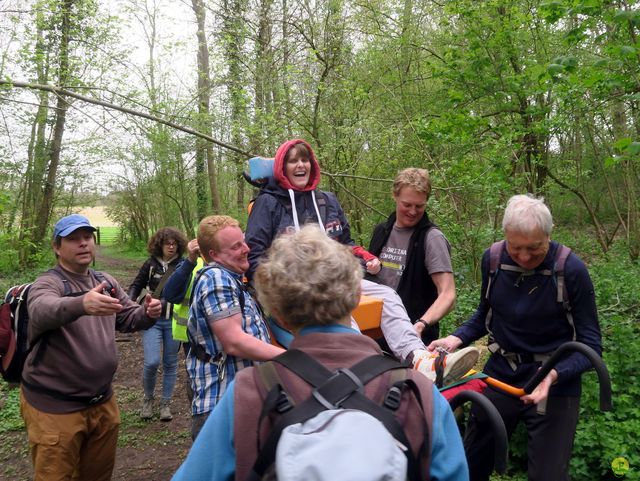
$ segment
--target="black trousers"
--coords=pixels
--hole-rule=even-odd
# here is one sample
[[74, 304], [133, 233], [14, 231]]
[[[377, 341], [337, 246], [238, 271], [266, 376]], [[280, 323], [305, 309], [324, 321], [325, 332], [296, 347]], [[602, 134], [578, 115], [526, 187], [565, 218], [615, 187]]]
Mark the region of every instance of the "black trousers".
[[[545, 414], [538, 414], [536, 405], [526, 405], [519, 399], [499, 392], [491, 388], [487, 388], [484, 394], [494, 404], [501, 415], [510, 439], [519, 421], [524, 421], [528, 435], [528, 481], [570, 481], [568, 470], [579, 413], [580, 397], [548, 397]], [[472, 406], [464, 439], [464, 444], [468, 462], [471, 481], [488, 481], [493, 470], [494, 449], [492, 433], [483, 411]]]

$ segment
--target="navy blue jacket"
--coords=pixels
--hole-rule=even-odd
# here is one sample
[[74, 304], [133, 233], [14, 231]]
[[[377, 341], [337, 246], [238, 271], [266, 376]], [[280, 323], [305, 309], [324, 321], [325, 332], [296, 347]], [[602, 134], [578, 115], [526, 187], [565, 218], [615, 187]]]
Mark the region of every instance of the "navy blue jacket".
[[[495, 339], [503, 350], [518, 353], [547, 353], [553, 351], [563, 343], [572, 340], [573, 332], [561, 304], [557, 302], [557, 289], [554, 276], [536, 275], [526, 276], [517, 281], [520, 276], [517, 272], [499, 270], [493, 281], [489, 299], [485, 299], [490, 267], [489, 252], [487, 248], [482, 259], [482, 283], [480, 304], [472, 317], [453, 333], [467, 345], [487, 334], [485, 320], [490, 306], [492, 310], [491, 330]], [[582, 342], [601, 354], [601, 335], [599, 326], [593, 285], [586, 267], [582, 261], [572, 252], [565, 262], [565, 278], [576, 331], [576, 341]], [[591, 366], [582, 354], [574, 353], [559, 362], [555, 368], [558, 373], [558, 382], [551, 388], [550, 395], [576, 396], [580, 394], [581, 385], [580, 374]], [[520, 364], [514, 373], [504, 357], [498, 354], [492, 354], [483, 370], [486, 374], [520, 388], [534, 375], [540, 364], [535, 362]], [[555, 253], [559, 244], [552, 241], [548, 252], [543, 262], [536, 270], [552, 269]], [[504, 249], [502, 253], [500, 264], [517, 265]]]
[[[260, 192], [252, 208], [247, 224], [245, 238], [250, 250], [248, 259], [250, 266], [246, 274], [247, 278], [251, 280], [260, 259], [271, 244], [277, 235], [294, 226], [291, 201], [288, 191], [278, 186], [272, 177], [268, 184]], [[328, 236], [343, 244], [351, 246], [355, 244], [351, 237], [349, 224], [336, 196], [330, 192], [321, 191], [316, 189], [315, 193], [317, 202], [324, 196], [326, 215], [323, 223]], [[310, 191], [293, 191], [300, 226], [305, 224], [318, 222]]]
[[191, 262], [188, 257], [183, 260], [171, 275], [163, 287], [162, 296], [164, 298], [169, 302], [175, 304], [180, 304], [185, 297], [190, 283], [193, 270], [196, 266], [196, 263]]

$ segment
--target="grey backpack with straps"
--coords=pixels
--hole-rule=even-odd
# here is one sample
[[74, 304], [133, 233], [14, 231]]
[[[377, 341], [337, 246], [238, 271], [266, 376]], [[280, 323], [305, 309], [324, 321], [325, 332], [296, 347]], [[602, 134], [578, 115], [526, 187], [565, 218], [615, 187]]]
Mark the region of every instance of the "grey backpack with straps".
[[[344, 368], [331, 372], [304, 352], [295, 349], [287, 351], [270, 362], [256, 366], [256, 376], [267, 390], [259, 424], [269, 417], [274, 423], [264, 443], [259, 443], [257, 459], [248, 480], [273, 479], [291, 481], [297, 480], [366, 481], [387, 480], [392, 481], [428, 479], [428, 466], [420, 466], [421, 456], [429, 446], [429, 427], [422, 414], [411, 422], [423, 420], [425, 436], [418, 454], [414, 453], [402, 427], [395, 414], [400, 405], [404, 390], [411, 388], [422, 408], [422, 403], [417, 386], [406, 374], [406, 367], [389, 357], [377, 355], [366, 358], [348, 369]], [[313, 387], [311, 396], [296, 405], [288, 392], [295, 392], [295, 386], [287, 386], [276, 372], [275, 363], [284, 367]], [[390, 370], [390, 387], [380, 404], [364, 395], [364, 385]]]

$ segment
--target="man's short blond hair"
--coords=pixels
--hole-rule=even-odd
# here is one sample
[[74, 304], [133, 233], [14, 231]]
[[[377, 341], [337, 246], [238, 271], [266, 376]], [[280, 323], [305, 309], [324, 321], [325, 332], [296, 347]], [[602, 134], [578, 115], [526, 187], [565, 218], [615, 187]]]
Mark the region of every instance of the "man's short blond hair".
[[398, 173], [393, 183], [393, 192], [394, 196], [398, 196], [403, 187], [409, 187], [420, 193], [424, 193], [427, 201], [429, 199], [431, 191], [431, 181], [427, 170], [419, 168], [406, 168]]
[[225, 227], [239, 227], [239, 222], [235, 219], [229, 216], [223, 215], [214, 215], [203, 218], [201, 221], [198, 228], [197, 238], [199, 249], [207, 262], [211, 261], [209, 253], [212, 250], [218, 252], [221, 248], [218, 242], [217, 233]]
[[275, 240], [255, 273], [255, 285], [259, 301], [273, 314], [285, 321], [293, 329], [308, 326], [329, 324], [344, 320], [359, 303], [362, 269], [349, 247], [341, 244], [329, 238], [315, 225], [306, 225], [299, 232], [281, 235]]

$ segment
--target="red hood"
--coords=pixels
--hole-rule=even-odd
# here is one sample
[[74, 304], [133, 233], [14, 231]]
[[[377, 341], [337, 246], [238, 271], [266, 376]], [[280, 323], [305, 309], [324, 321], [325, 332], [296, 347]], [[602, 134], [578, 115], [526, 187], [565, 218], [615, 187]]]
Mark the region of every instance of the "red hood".
[[[290, 189], [302, 191], [310, 191], [316, 188], [320, 181], [320, 168], [314, 153], [310, 145], [305, 141], [301, 139], [293, 139], [282, 144], [278, 149], [275, 156], [274, 167], [274, 177], [278, 185], [285, 189]], [[297, 189], [293, 187], [284, 173], [284, 163], [287, 152], [294, 146], [298, 144], [304, 144], [310, 152], [311, 158], [311, 170], [308, 185], [302, 189]]]

